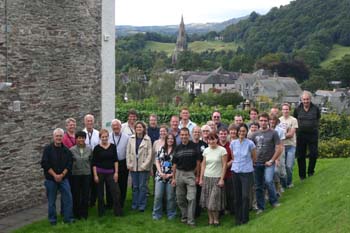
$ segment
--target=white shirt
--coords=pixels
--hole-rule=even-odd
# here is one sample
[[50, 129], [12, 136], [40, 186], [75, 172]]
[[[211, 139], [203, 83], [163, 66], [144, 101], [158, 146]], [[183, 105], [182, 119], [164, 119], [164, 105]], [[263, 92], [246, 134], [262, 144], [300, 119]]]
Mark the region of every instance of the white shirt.
[[87, 136], [86, 134], [85, 144], [93, 150], [95, 146], [97, 146], [99, 144], [100, 140], [99, 135], [99, 131], [95, 129], [93, 129], [92, 133], [89, 133], [85, 127], [83, 130], [85, 132], [86, 132]]

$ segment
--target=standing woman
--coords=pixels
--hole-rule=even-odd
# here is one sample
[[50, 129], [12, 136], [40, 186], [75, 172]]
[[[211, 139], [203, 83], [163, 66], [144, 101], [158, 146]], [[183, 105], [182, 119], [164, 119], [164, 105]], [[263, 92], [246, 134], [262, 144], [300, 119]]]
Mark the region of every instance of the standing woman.
[[253, 172], [254, 170], [253, 165], [256, 160], [256, 153], [255, 144], [251, 140], [247, 139], [248, 127], [244, 124], [240, 124], [238, 131], [238, 139], [232, 141], [230, 145], [231, 150], [233, 155], [233, 161], [231, 170], [233, 171], [233, 180], [235, 196], [235, 214], [236, 224], [239, 225], [247, 223], [249, 220], [249, 198], [253, 181]]
[[79, 219], [87, 219], [88, 215], [89, 195], [91, 176], [91, 167], [92, 151], [90, 147], [86, 146], [85, 142], [86, 138], [86, 133], [83, 131], [78, 131], [75, 136], [76, 145], [70, 148], [73, 155], [73, 161], [71, 181], [71, 187], [73, 199], [73, 210], [74, 218]]
[[130, 137], [127, 148], [127, 166], [131, 174], [132, 180], [132, 210], [138, 210], [143, 213], [146, 207], [147, 199], [147, 179], [149, 175], [151, 169], [152, 163], [152, 145], [150, 137], [146, 133], [146, 127], [145, 123], [139, 121], [135, 125], [135, 134]]
[[153, 219], [158, 220], [160, 219], [162, 215], [164, 192], [165, 192], [167, 212], [167, 216], [170, 220], [175, 218], [176, 212], [176, 207], [174, 187], [171, 185], [172, 177], [173, 177], [172, 162], [174, 151], [176, 145], [175, 138], [172, 134], [168, 134], [165, 139], [166, 143], [161, 148], [158, 152], [156, 158], [156, 167], [157, 169], [155, 179], [155, 192], [153, 212]]
[[208, 209], [209, 225], [219, 226], [219, 212], [225, 209], [225, 201], [224, 178], [226, 172], [227, 156], [226, 149], [218, 145], [218, 136], [214, 133], [210, 133], [208, 137], [209, 147], [204, 150], [203, 155], [203, 159], [201, 169], [201, 174], [199, 184], [202, 185], [202, 190], [200, 203], [202, 207]]
[[104, 215], [105, 210], [104, 203], [104, 184], [106, 183], [107, 186], [112, 198], [114, 215], [118, 216], [122, 215], [122, 210], [120, 204], [120, 191], [118, 183], [118, 158], [115, 145], [110, 143], [109, 142], [109, 132], [105, 129], [101, 129], [99, 133], [100, 139], [100, 143], [94, 148], [93, 152], [93, 156], [92, 163], [93, 169], [94, 181], [97, 185], [98, 209], [98, 213], [99, 217]]

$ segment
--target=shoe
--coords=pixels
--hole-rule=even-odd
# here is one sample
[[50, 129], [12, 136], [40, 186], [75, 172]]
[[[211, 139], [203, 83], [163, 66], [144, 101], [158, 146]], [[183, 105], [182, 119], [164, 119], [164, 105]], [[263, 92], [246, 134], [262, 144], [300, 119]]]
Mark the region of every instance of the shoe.
[[259, 209], [256, 211], [256, 215], [259, 215], [263, 213], [263, 210], [261, 209]]
[[272, 208], [276, 208], [280, 206], [282, 204], [278, 203], [276, 203], [272, 205]]
[[285, 192], [285, 189], [282, 187], [280, 187], [280, 192], [283, 193]]
[[220, 223], [214, 223], [213, 226], [215, 227], [219, 227], [220, 225]]
[[185, 223], [186, 225], [187, 221], [187, 218], [181, 218], [181, 223]]
[[310, 177], [314, 175], [314, 173], [308, 173], [308, 177]]
[[292, 184], [294, 183], [290, 184], [286, 187], [289, 188], [293, 188], [295, 186]]
[[52, 226], [56, 226], [57, 224], [57, 222], [50, 222], [51, 227]]
[[187, 223], [188, 226], [192, 228], [195, 228], [196, 226], [196, 224], [194, 223]]

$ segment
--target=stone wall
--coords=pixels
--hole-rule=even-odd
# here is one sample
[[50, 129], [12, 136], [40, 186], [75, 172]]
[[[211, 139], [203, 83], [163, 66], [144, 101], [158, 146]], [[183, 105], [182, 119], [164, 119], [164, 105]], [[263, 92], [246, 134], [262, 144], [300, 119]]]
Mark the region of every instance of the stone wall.
[[[8, 80], [14, 84], [10, 90], [0, 91], [0, 217], [19, 210], [41, 203], [45, 198], [43, 182], [43, 175], [40, 165], [43, 147], [52, 140], [52, 130], [57, 127], [64, 127], [64, 120], [68, 117], [75, 117], [78, 121], [78, 129], [82, 128], [82, 119], [85, 114], [90, 113], [94, 114], [98, 123], [101, 119], [101, 0], [7, 0], [7, 6], [4, 0], [0, 0], [0, 81], [6, 81], [6, 46], [8, 50]], [[7, 44], [5, 36], [5, 7], [7, 7], [7, 18], [9, 27]]]

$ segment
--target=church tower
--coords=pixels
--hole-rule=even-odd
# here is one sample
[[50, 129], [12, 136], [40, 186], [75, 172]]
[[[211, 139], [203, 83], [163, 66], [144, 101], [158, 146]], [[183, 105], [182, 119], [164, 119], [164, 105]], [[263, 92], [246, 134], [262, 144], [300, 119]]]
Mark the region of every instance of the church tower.
[[188, 47], [187, 42], [186, 36], [185, 27], [183, 19], [183, 16], [181, 16], [181, 21], [179, 26], [179, 30], [177, 39], [176, 44], [172, 58], [172, 63], [175, 64], [177, 60], [178, 54], [181, 52], [186, 51]]

